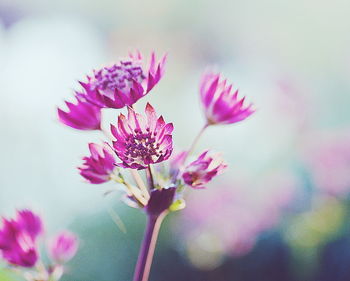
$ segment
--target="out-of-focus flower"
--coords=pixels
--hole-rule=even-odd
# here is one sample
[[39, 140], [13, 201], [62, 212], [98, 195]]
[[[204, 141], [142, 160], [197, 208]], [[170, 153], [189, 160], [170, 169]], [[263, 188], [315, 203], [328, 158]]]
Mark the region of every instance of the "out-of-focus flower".
[[[293, 200], [298, 183], [294, 176], [287, 173], [281, 172], [272, 176], [258, 179], [256, 183], [239, 181], [232, 179], [226, 179], [224, 184], [211, 188], [199, 193], [188, 194], [187, 202], [187, 206], [181, 214], [177, 227], [180, 231], [189, 248], [191, 259], [195, 259], [202, 260], [202, 254], [213, 255], [213, 258], [221, 260], [221, 256], [229, 255], [240, 256], [247, 254], [253, 247], [257, 239], [261, 233], [277, 225], [285, 209]], [[216, 246], [208, 252], [207, 245], [208, 243]], [[205, 243], [202, 243], [203, 236], [206, 236]], [[199, 261], [193, 264], [200, 266]]]
[[65, 231], [55, 237], [52, 241], [48, 243], [48, 250], [53, 262], [46, 266], [43, 264], [39, 254], [38, 239], [43, 233], [43, 226], [41, 218], [30, 210], [17, 211], [16, 219], [7, 219], [3, 218], [3, 223], [0, 229], [0, 257], [2, 257], [11, 265], [17, 266], [18, 271], [27, 281], [46, 280], [59, 280], [64, 272], [64, 263], [70, 260], [76, 253], [78, 246], [78, 238], [72, 233]]
[[304, 146], [304, 158], [312, 177], [315, 187], [329, 194], [341, 196], [347, 194], [350, 190], [350, 132], [343, 132], [335, 131], [333, 132], [326, 132], [316, 133], [314, 132], [306, 142]]
[[109, 181], [112, 173], [115, 168], [115, 156], [113, 150], [106, 144], [100, 145], [93, 143], [89, 143], [90, 156], [83, 157], [84, 162], [82, 166], [78, 167], [82, 176], [92, 184], [100, 184]]
[[224, 162], [220, 154], [209, 155], [209, 151], [205, 151], [194, 161], [187, 166], [183, 172], [182, 177], [185, 183], [190, 186], [194, 188], [204, 188], [204, 185], [210, 181], [215, 176], [220, 174], [224, 171], [227, 166]]
[[123, 162], [116, 165], [124, 168], [143, 169], [147, 167], [148, 165], [158, 163], [168, 159], [172, 153], [173, 145], [172, 139], [173, 123], [165, 123], [165, 122], [162, 116], [158, 118], [153, 107], [148, 103], [145, 108], [146, 118], [143, 116], [135, 112], [132, 108], [128, 107], [128, 119], [123, 114], [119, 114], [117, 127], [111, 125], [111, 132], [116, 139], [113, 143], [113, 146], [117, 155]]
[[144, 64], [142, 56], [139, 51], [135, 54], [130, 54], [128, 59], [119, 61], [119, 63], [99, 69], [94, 71], [93, 75], [87, 77], [88, 82], [80, 82], [85, 91], [83, 95], [86, 99], [97, 106], [111, 108], [122, 108], [125, 106], [132, 105], [137, 101], [144, 96], [157, 84], [164, 74], [164, 68], [166, 59], [166, 55], [157, 63], [154, 51], [151, 55], [149, 66], [147, 68]]
[[0, 230], [0, 251], [3, 257], [8, 263], [19, 266], [26, 267], [33, 267], [36, 263], [38, 259], [38, 255], [36, 243], [38, 238], [42, 232], [42, 223], [40, 217], [29, 210], [23, 210], [17, 212], [16, 218], [10, 220], [3, 218], [3, 224]]
[[68, 108], [68, 112], [61, 110], [63, 109], [58, 108], [58, 115], [60, 122], [75, 129], [82, 130], [99, 130], [101, 125], [101, 109], [98, 107], [88, 102], [82, 98], [77, 97], [77, 103], [65, 102]]
[[251, 104], [247, 106], [244, 105], [245, 96], [241, 99], [238, 98], [238, 90], [234, 91], [232, 85], [228, 84], [226, 79], [222, 79], [220, 74], [216, 74], [211, 72], [206, 72], [203, 76], [200, 85], [200, 95], [206, 118], [209, 125], [220, 124], [232, 124], [243, 120], [250, 116], [254, 111]]
[[60, 263], [65, 263], [72, 259], [75, 255], [77, 251], [79, 243], [79, 241], [76, 235], [68, 231], [63, 231], [53, 238], [49, 243], [48, 247], [48, 251], [50, 256], [55, 262]]

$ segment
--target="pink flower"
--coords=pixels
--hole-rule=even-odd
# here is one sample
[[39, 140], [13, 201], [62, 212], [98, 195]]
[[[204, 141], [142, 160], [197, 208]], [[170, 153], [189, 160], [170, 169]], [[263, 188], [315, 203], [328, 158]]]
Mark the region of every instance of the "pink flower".
[[42, 232], [42, 223], [40, 217], [28, 210], [17, 211], [16, 219], [6, 220], [8, 219], [3, 218], [3, 224], [0, 230], [0, 252], [5, 260], [9, 263], [15, 265], [25, 267], [33, 267], [36, 263], [38, 259], [38, 254], [36, 244], [37, 238]]
[[204, 151], [198, 158], [198, 159], [189, 164], [185, 169], [182, 176], [185, 183], [194, 188], [204, 188], [205, 184], [212, 180], [213, 177], [220, 174], [224, 171], [227, 166], [224, 162], [221, 156], [217, 154], [213, 155], [212, 156], [208, 155], [208, 151]]
[[[288, 171], [274, 169], [270, 175], [248, 180], [239, 175], [240, 179], [228, 177], [223, 179], [218, 185], [203, 192], [197, 193], [190, 193], [186, 199], [186, 207], [180, 215], [176, 230], [184, 236], [182, 240], [186, 241], [186, 245], [193, 245], [196, 239], [202, 235], [208, 234], [221, 244], [221, 248], [224, 253], [229, 255], [240, 256], [247, 254], [253, 247], [261, 234], [269, 229], [277, 227], [293, 202], [296, 197], [300, 183], [297, 177]], [[200, 253], [208, 253], [204, 244], [203, 249]]]
[[243, 120], [250, 116], [254, 111], [251, 104], [247, 106], [244, 105], [245, 96], [241, 99], [238, 98], [238, 90], [233, 91], [232, 86], [228, 84], [226, 79], [223, 81], [219, 74], [208, 72], [203, 75], [200, 85], [200, 93], [202, 105], [203, 105], [208, 124], [212, 125], [215, 124], [232, 124]]
[[79, 130], [99, 130], [101, 122], [101, 109], [98, 107], [86, 101], [81, 97], [77, 99], [77, 103], [75, 104], [69, 102], [65, 102], [69, 110], [66, 112], [59, 108], [58, 109], [58, 117], [60, 122], [66, 125]]
[[76, 235], [68, 231], [63, 231], [53, 238], [49, 243], [48, 248], [49, 254], [54, 261], [58, 263], [65, 263], [67, 262], [74, 257], [78, 249], [79, 243], [79, 241]]
[[132, 105], [145, 95], [157, 84], [164, 74], [164, 67], [166, 59], [166, 55], [157, 63], [154, 51], [151, 55], [150, 65], [146, 68], [143, 64], [143, 59], [141, 54], [138, 52], [135, 54], [129, 54], [129, 58], [111, 66], [105, 67], [94, 71], [92, 77], [87, 76], [88, 83], [80, 82], [85, 90], [84, 96], [87, 100], [96, 105], [101, 107], [116, 108], [122, 108], [128, 105]]
[[305, 155], [303, 156], [308, 167], [311, 177], [316, 188], [328, 194], [338, 196], [346, 196], [350, 190], [350, 133], [347, 129], [346, 131], [334, 130], [335, 131], [315, 132], [311, 132], [309, 137], [304, 144], [304, 151]]
[[148, 165], [161, 162], [168, 159], [172, 152], [173, 146], [172, 139], [173, 123], [165, 123], [165, 122], [162, 116], [158, 118], [154, 109], [150, 104], [147, 104], [145, 109], [146, 117], [135, 112], [132, 108], [128, 107], [128, 119], [121, 113], [118, 118], [118, 127], [111, 125], [111, 131], [116, 140], [113, 144], [116, 153], [123, 162], [118, 164], [119, 167], [138, 169], [145, 169]]
[[93, 143], [89, 143], [89, 148], [91, 155], [83, 158], [84, 162], [82, 166], [78, 168], [80, 170], [80, 174], [92, 184], [98, 184], [106, 182], [110, 180], [110, 176], [115, 168], [115, 158], [113, 150], [106, 144], [100, 145]]

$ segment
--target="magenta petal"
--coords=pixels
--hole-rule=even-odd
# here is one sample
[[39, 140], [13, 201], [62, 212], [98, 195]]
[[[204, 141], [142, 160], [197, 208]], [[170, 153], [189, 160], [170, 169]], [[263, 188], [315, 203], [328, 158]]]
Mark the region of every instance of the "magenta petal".
[[35, 240], [37, 236], [41, 234], [43, 230], [43, 226], [40, 217], [35, 214], [29, 210], [22, 210], [17, 212], [17, 222], [20, 228], [25, 229], [28, 234], [30, 235], [33, 240]]
[[145, 111], [147, 118], [147, 122], [149, 126], [150, 131], [153, 132], [155, 129], [156, 124], [157, 120], [156, 112], [155, 111], [153, 107], [148, 103], [147, 103]]
[[77, 103], [75, 104], [66, 102], [67, 107], [70, 110], [66, 112], [59, 108], [57, 109], [59, 121], [64, 124], [73, 128], [80, 130], [99, 130], [101, 121], [101, 109], [90, 103], [83, 100], [77, 95], [76, 97]]
[[[219, 76], [218, 76], [208, 84], [208, 88], [205, 93], [205, 95], [203, 101], [204, 105], [207, 106], [209, 105], [212, 100], [213, 102], [214, 95], [217, 89], [219, 81]], [[207, 84], [209, 82], [208, 80]]]

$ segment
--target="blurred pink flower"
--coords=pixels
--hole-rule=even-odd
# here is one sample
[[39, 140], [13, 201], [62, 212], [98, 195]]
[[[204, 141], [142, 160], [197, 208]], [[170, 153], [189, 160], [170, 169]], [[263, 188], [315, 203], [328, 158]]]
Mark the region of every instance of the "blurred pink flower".
[[222, 243], [222, 247], [226, 254], [240, 256], [248, 253], [253, 247], [257, 239], [262, 232], [272, 228], [278, 223], [283, 211], [293, 200], [297, 184], [294, 177], [286, 173], [282, 173], [260, 179], [257, 184], [245, 182], [240, 182], [232, 180], [227, 181], [221, 186], [207, 189], [200, 193], [190, 194], [186, 201], [188, 205], [181, 214], [180, 221], [181, 225], [177, 224], [177, 227], [183, 231], [184, 238], [191, 243], [190, 239], [194, 239], [202, 233], [208, 233], [212, 236], [216, 237]]
[[68, 108], [68, 112], [61, 110], [63, 109], [58, 108], [58, 117], [60, 122], [75, 129], [82, 130], [99, 130], [101, 123], [101, 109], [98, 107], [88, 102], [81, 98], [77, 98], [77, 102], [76, 104], [65, 101]]
[[33, 267], [36, 263], [38, 259], [38, 253], [36, 243], [38, 238], [43, 231], [42, 222], [39, 216], [38, 216], [29, 210], [23, 210], [21, 211], [17, 211], [17, 215], [15, 219], [10, 219], [10, 220], [3, 218], [3, 224], [0, 230], [0, 251], [3, 257], [8, 263], [19, 266], [26, 267]]
[[243, 120], [250, 116], [254, 111], [251, 104], [247, 106], [244, 105], [245, 96], [241, 99], [238, 98], [238, 90], [234, 91], [231, 85], [227, 84], [227, 80], [222, 80], [221, 75], [210, 72], [206, 72], [203, 76], [200, 85], [200, 95], [202, 104], [204, 109], [208, 124], [212, 125], [215, 124], [232, 124]]
[[350, 132], [343, 132], [335, 131], [333, 132], [327, 132], [313, 133], [304, 145], [304, 158], [313, 179], [315, 187], [323, 191], [332, 195], [346, 195], [350, 190]]
[[123, 162], [118, 164], [120, 167], [136, 169], [144, 169], [150, 164], [158, 163], [168, 159], [172, 153], [173, 145], [172, 139], [173, 123], [165, 123], [165, 122], [162, 116], [158, 118], [154, 109], [148, 102], [145, 109], [146, 118], [143, 116], [135, 112], [132, 108], [128, 107], [128, 119], [123, 114], [119, 114], [117, 127], [111, 125], [111, 132], [116, 139], [113, 143], [113, 146], [117, 155]]
[[150, 62], [148, 67], [145, 66], [140, 52], [136, 52], [136, 54], [129, 54], [129, 58], [111, 66], [105, 67], [95, 71], [91, 77], [87, 77], [87, 83], [83, 82], [80, 82], [85, 91], [83, 95], [86, 99], [97, 106], [111, 108], [122, 108], [129, 105], [130, 106], [144, 96], [157, 84], [164, 74], [164, 68], [166, 59], [166, 55], [158, 62], [156, 62], [155, 52], [152, 52]]
[[89, 143], [90, 156], [83, 157], [84, 162], [82, 166], [78, 167], [82, 176], [92, 184], [100, 184], [109, 181], [112, 173], [115, 168], [115, 155], [112, 149], [106, 144], [100, 145], [93, 143]]
[[79, 243], [79, 241], [76, 235], [68, 231], [63, 231], [56, 236], [50, 241], [49, 242], [48, 247], [48, 251], [50, 256], [55, 262], [60, 263], [65, 263], [67, 262], [74, 257], [78, 249]]
[[194, 188], [204, 188], [205, 184], [212, 180], [213, 177], [220, 174], [225, 170], [227, 166], [224, 162], [222, 158], [219, 154], [210, 155], [208, 151], [205, 151], [193, 162], [186, 166], [182, 175], [184, 182], [188, 185]]

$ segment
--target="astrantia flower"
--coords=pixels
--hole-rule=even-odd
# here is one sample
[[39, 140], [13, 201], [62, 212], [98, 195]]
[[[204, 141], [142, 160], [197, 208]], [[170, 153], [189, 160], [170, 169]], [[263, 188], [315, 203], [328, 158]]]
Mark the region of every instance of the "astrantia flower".
[[17, 211], [16, 219], [8, 220], [3, 217], [3, 224], [0, 230], [0, 252], [5, 260], [9, 263], [15, 265], [25, 267], [33, 267], [36, 263], [38, 259], [38, 254], [36, 245], [37, 239], [42, 232], [42, 223], [40, 217], [28, 210]]
[[137, 101], [148, 93], [159, 81], [163, 75], [166, 56], [165, 56], [158, 62], [156, 62], [155, 53], [151, 54], [150, 62], [148, 67], [144, 65], [144, 62], [141, 54], [138, 52], [135, 54], [130, 54], [126, 60], [122, 60], [118, 63], [94, 71], [92, 76], [87, 77], [88, 82], [80, 82], [85, 91], [84, 96], [88, 101], [101, 107], [114, 108], [122, 108], [128, 105], [132, 105]]
[[58, 107], [58, 115], [60, 122], [66, 125], [79, 130], [99, 130], [101, 122], [101, 109], [80, 97], [81, 98], [77, 98], [77, 103], [65, 102], [68, 108], [68, 111], [64, 111]]
[[79, 243], [78, 239], [75, 234], [72, 233], [68, 231], [63, 231], [52, 239], [49, 243], [48, 248], [49, 254], [50, 256], [55, 262], [60, 263], [65, 263], [67, 262], [74, 257], [77, 251]]
[[76, 253], [78, 245], [78, 238], [73, 234], [67, 231], [63, 232], [57, 236], [50, 242], [48, 251], [53, 261], [48, 265], [44, 264], [43, 260], [39, 260], [39, 254], [38, 239], [43, 233], [43, 227], [41, 218], [29, 210], [18, 211], [15, 219], [2, 219], [2, 225], [0, 228], [0, 255], [9, 265], [16, 266], [16, 271], [23, 276], [25, 280], [31, 281], [38, 280], [59, 280], [64, 272], [64, 268], [63, 264], [72, 258]]
[[243, 120], [250, 116], [254, 111], [251, 104], [247, 106], [244, 105], [245, 96], [241, 99], [238, 98], [238, 90], [233, 91], [232, 85], [228, 84], [226, 79], [223, 81], [219, 74], [208, 72], [203, 75], [200, 85], [200, 93], [202, 105], [203, 105], [208, 124], [212, 125], [215, 124], [232, 124]]
[[185, 169], [182, 175], [184, 182], [188, 185], [194, 188], [204, 188], [204, 185], [210, 181], [213, 177], [220, 174], [224, 171], [227, 166], [224, 162], [222, 158], [219, 154], [209, 155], [208, 151], [204, 151], [198, 158], [198, 159], [189, 164]]
[[112, 173], [115, 168], [115, 158], [113, 150], [106, 144], [100, 145], [93, 143], [89, 143], [89, 148], [91, 155], [83, 158], [84, 162], [82, 166], [78, 168], [80, 170], [80, 174], [88, 181], [93, 184], [98, 184], [103, 183], [109, 181]]
[[128, 115], [127, 119], [123, 114], [119, 114], [117, 127], [111, 126], [112, 135], [117, 139], [113, 142], [113, 146], [117, 155], [123, 162], [117, 165], [125, 168], [142, 169], [146, 168], [148, 165], [158, 163], [168, 159], [172, 152], [173, 147], [172, 138], [173, 124], [165, 122], [162, 116], [158, 118], [155, 111], [151, 105], [147, 104], [145, 109], [146, 117], [135, 112], [132, 108], [128, 107]]

